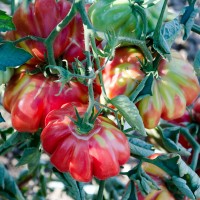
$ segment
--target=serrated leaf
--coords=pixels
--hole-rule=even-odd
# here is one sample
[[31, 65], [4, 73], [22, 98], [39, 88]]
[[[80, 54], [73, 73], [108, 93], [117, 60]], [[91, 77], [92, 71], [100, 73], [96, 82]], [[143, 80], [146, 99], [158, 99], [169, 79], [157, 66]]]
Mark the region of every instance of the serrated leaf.
[[31, 134], [29, 133], [22, 133], [17, 132], [13, 133], [2, 145], [1, 143], [0, 150], [0, 155], [4, 154], [5, 153], [11, 148], [12, 148], [16, 145], [26, 141], [26, 140], [31, 138]]
[[184, 179], [174, 176], [173, 175], [172, 180], [173, 182], [180, 191], [185, 195], [191, 199], [195, 199], [195, 198], [192, 192], [188, 186], [187, 185], [186, 181]]
[[23, 49], [15, 47], [13, 43], [9, 42], [7, 42], [0, 45], [0, 70], [6, 71], [6, 67], [13, 67], [21, 65], [28, 61], [28, 60], [32, 58], [32, 55]]
[[170, 127], [168, 128], [163, 129], [163, 131], [160, 131], [160, 133], [163, 144], [168, 151], [172, 153], [178, 153], [183, 156], [189, 156], [192, 154], [186, 150], [183, 146], [178, 143], [179, 136], [180, 132], [180, 128], [178, 127]]
[[5, 121], [1, 113], [0, 114], [0, 123], [5, 122]]
[[129, 140], [130, 150], [132, 155], [142, 156], [143, 157], [147, 157], [153, 154], [154, 153], [153, 149], [153, 145], [150, 144], [145, 142], [145, 141], [142, 140], [137, 138], [130, 138]]
[[129, 99], [135, 103], [148, 96], [151, 96], [152, 94], [152, 86], [154, 78], [153, 79], [153, 74], [151, 73], [145, 77], [140, 83], [131, 95]]
[[200, 179], [198, 175], [181, 159], [180, 155], [176, 154], [165, 154], [167, 155], [162, 155], [152, 160], [145, 158], [145, 161], [148, 160], [150, 161], [147, 161], [159, 167], [169, 174], [172, 178], [174, 176], [179, 177], [185, 180], [186, 180], [187, 185], [190, 189], [195, 198], [199, 198], [200, 196], [200, 189], [199, 191], [200, 185]]
[[177, 37], [181, 32], [182, 28], [182, 25], [180, 25], [180, 22], [178, 18], [176, 18], [168, 22], [164, 23], [164, 25], [162, 27], [161, 32], [163, 36], [169, 47], [170, 49], [172, 45]]
[[122, 95], [120, 95], [110, 100], [110, 103], [116, 107], [120, 113], [125, 119], [128, 122], [131, 127], [138, 131], [141, 135], [146, 136], [146, 133], [142, 119], [137, 108], [133, 102], [126, 96]]
[[183, 12], [184, 12], [181, 20], [181, 24], [185, 25], [184, 26], [184, 31], [183, 40], [185, 40], [189, 37], [190, 33], [191, 30], [193, 25], [194, 25], [194, 21], [196, 17], [199, 12], [199, 8], [194, 8], [194, 6], [193, 5], [185, 7]]
[[153, 48], [164, 58], [170, 60], [170, 48], [167, 42], [161, 32], [161, 30], [159, 34], [160, 35], [156, 35], [156, 39], [153, 40]]
[[147, 195], [148, 194], [153, 190], [158, 190], [159, 188], [156, 182], [139, 166], [139, 170], [138, 167], [137, 165], [133, 170], [129, 171], [130, 175], [129, 174], [130, 180], [134, 180], [136, 182], [139, 189], [143, 195]]
[[35, 165], [36, 167], [39, 161], [40, 155], [41, 154], [38, 148], [34, 147], [29, 147], [31, 148], [26, 148], [23, 153], [17, 165], [18, 166], [28, 164], [30, 164], [29, 168], [31, 168], [31, 172], [35, 167]]
[[83, 183], [75, 181], [71, 176], [69, 173], [62, 173], [58, 171], [54, 168], [54, 172], [55, 174], [59, 179], [59, 180], [63, 182], [65, 186], [65, 189], [68, 195], [69, 195], [73, 198], [77, 200], [85, 200], [85, 194], [83, 188]]
[[199, 50], [196, 55], [194, 61], [194, 69], [198, 77], [200, 77], [200, 50]]
[[12, 17], [8, 15], [7, 15], [5, 11], [0, 10], [0, 32], [10, 31], [15, 29], [15, 26], [12, 21]]
[[138, 200], [137, 195], [135, 194], [137, 194], [135, 186], [134, 181], [130, 181], [127, 188], [126, 189], [124, 194], [122, 198], [124, 200]]
[[8, 199], [12, 199], [12, 198], [16, 200], [25, 200], [20, 191], [14, 179], [8, 172], [2, 164], [0, 164], [0, 191], [3, 191], [0, 195], [3, 195], [1, 196], [8, 198], [6, 197], [11, 197]]

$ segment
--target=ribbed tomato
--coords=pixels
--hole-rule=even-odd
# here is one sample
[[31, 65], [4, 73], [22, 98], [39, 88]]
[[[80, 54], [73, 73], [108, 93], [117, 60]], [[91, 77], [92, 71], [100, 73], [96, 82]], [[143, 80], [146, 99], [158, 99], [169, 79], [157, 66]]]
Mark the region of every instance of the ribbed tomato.
[[[13, 126], [15, 129], [21, 132], [33, 132], [37, 131], [39, 127], [44, 127], [44, 121], [46, 116], [51, 110], [60, 108], [64, 103], [71, 102], [75, 102], [88, 103], [88, 87], [78, 82], [70, 82], [69, 85], [65, 85], [61, 93], [58, 96], [61, 86], [61, 82], [55, 82], [56, 78], [55, 77], [45, 78], [42, 73], [31, 75], [26, 74], [27, 69], [32, 70], [29, 66], [25, 65], [17, 69], [17, 70], [13, 78], [9, 82], [6, 88], [3, 100], [3, 105], [6, 110], [11, 113], [11, 118]], [[95, 89], [95, 94], [98, 95], [98, 86], [96, 91]]]
[[[157, 70], [158, 76], [154, 76], [152, 88], [152, 96], [148, 96], [144, 98], [137, 103], [137, 106], [146, 128], [154, 128], [159, 122], [160, 118], [167, 120], [172, 120], [181, 117], [184, 113], [186, 109], [186, 106], [191, 104], [198, 95], [200, 90], [199, 84], [193, 68], [188, 62], [184, 60], [178, 52], [172, 51], [172, 58], [170, 62], [168, 62], [163, 59], [160, 63]], [[121, 47], [116, 50], [114, 59], [108, 62], [105, 67], [103, 74], [107, 96], [110, 98], [114, 98], [115, 96], [123, 94], [128, 96], [133, 93], [136, 87], [146, 75], [142, 70], [138, 59], [143, 60], [143, 56], [139, 49], [134, 48], [130, 47]]]

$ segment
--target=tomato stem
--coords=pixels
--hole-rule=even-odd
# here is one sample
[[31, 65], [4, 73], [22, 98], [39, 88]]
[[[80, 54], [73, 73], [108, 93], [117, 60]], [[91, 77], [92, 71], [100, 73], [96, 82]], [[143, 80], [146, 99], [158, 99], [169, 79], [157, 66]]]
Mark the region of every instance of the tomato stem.
[[193, 136], [190, 134], [189, 130], [185, 128], [181, 128], [180, 131], [182, 135], [183, 133], [183, 135], [191, 145], [193, 148], [194, 153], [193, 154], [191, 165], [190, 164], [191, 170], [192, 168], [195, 172], [195, 168], [196, 169], [199, 156], [200, 152], [200, 146]]
[[101, 180], [99, 184], [99, 190], [98, 191], [97, 200], [102, 200], [103, 198], [103, 193], [105, 185], [105, 180]]
[[199, 26], [195, 24], [194, 24], [191, 30], [196, 33], [200, 35], [200, 26]]
[[68, 23], [70, 22], [75, 15], [76, 13], [76, 8], [75, 3], [76, 5], [76, 1], [74, 2], [69, 12], [63, 20], [56, 26], [45, 40], [44, 43], [47, 49], [47, 55], [48, 61], [50, 65], [56, 65], [55, 59], [54, 56], [54, 51], [53, 47], [54, 41], [59, 33], [61, 32], [63, 28], [65, 28]]

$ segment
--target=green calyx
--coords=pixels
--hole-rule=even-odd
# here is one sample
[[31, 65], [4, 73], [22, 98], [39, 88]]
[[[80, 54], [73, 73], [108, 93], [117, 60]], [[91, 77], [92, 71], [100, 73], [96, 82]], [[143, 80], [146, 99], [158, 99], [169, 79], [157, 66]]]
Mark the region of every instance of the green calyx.
[[84, 118], [85, 117], [81, 117], [78, 112], [76, 108], [75, 107], [75, 111], [77, 120], [75, 120], [71, 118], [71, 119], [74, 123], [76, 126], [76, 130], [79, 135], [86, 135], [94, 128], [94, 124], [100, 112], [100, 111], [96, 114], [94, 114], [94, 110], [92, 113], [90, 117], [85, 123]]

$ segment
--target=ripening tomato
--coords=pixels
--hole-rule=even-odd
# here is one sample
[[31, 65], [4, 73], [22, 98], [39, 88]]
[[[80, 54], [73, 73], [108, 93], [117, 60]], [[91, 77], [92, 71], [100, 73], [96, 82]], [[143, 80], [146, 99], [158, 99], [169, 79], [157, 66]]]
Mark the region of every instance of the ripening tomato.
[[[191, 104], [198, 95], [200, 90], [199, 84], [193, 68], [188, 62], [184, 60], [178, 52], [172, 51], [172, 59], [169, 63], [163, 59], [160, 63], [158, 67], [158, 76], [154, 76], [152, 87], [152, 96], [148, 96], [144, 98], [137, 103], [137, 106], [144, 123], [145, 127], [149, 129], [154, 128], [159, 122], [160, 118], [167, 120], [172, 120], [181, 117], [184, 113], [186, 109], [186, 106]], [[107, 63], [103, 72], [103, 77], [108, 98], [113, 98], [118, 95], [125, 95], [130, 96], [134, 91], [137, 86], [145, 76], [145, 74], [142, 70], [138, 59], [143, 60], [143, 56], [140, 50], [132, 47], [123, 47], [116, 49], [115, 58]]]
[[[9, 82], [6, 88], [3, 100], [3, 105], [6, 110], [11, 113], [11, 118], [13, 126], [15, 129], [21, 132], [33, 132], [37, 131], [39, 127], [44, 127], [44, 121], [46, 116], [51, 110], [59, 108], [65, 103], [70, 102], [75, 102], [88, 103], [88, 87], [78, 82], [69, 82], [69, 86], [66, 84], [60, 94], [59, 93], [61, 86], [61, 82], [55, 82], [56, 78], [55, 77], [45, 78], [42, 73], [31, 75], [26, 74], [27, 69], [32, 70], [28, 65], [24, 65], [17, 69], [16, 73], [13, 77]], [[97, 94], [95, 89], [95, 94]]]
[[[35, 3], [30, 3], [27, 10], [22, 4], [16, 11], [13, 16], [13, 20], [16, 30], [7, 33], [6, 39], [10, 40], [14, 40], [31, 35], [37, 37], [46, 38], [61, 20], [68, 14], [71, 7], [70, 1], [60, 0], [56, 2], [55, 0], [36, 0]], [[53, 45], [55, 58], [57, 58], [63, 54], [68, 45], [70, 45], [72, 41], [70, 40], [74, 40], [73, 34], [76, 34], [76, 38], [78, 38], [78, 32], [73, 31], [78, 28], [75, 27], [79, 27], [81, 23], [79, 24], [75, 24], [80, 22], [80, 20], [72, 20], [58, 35], [55, 40]], [[31, 64], [36, 64], [45, 60], [47, 52], [45, 47], [43, 43], [33, 40], [29, 39], [19, 43], [19, 46], [26, 50], [34, 56], [28, 63]], [[81, 34], [81, 40], [83, 37]], [[73, 42], [76, 43], [76, 41]]]
[[194, 102], [192, 111], [193, 115], [195, 121], [200, 124], [200, 98], [199, 96], [195, 102]]
[[82, 118], [87, 109], [87, 105], [82, 105], [79, 103], [67, 103], [60, 108], [49, 113], [46, 118], [45, 125], [46, 125], [41, 134], [41, 140], [44, 150], [50, 155], [52, 164], [61, 172], [69, 172], [72, 176], [72, 177], [78, 181], [86, 182], [91, 181], [93, 176], [99, 179], [106, 179], [113, 176], [118, 175], [121, 165], [125, 164], [129, 158], [130, 154], [129, 144], [127, 139], [125, 136], [110, 119], [100, 116], [99, 115], [94, 123], [94, 127], [90, 131], [83, 134], [71, 119], [77, 120], [77, 115], [76, 117], [74, 105]]

